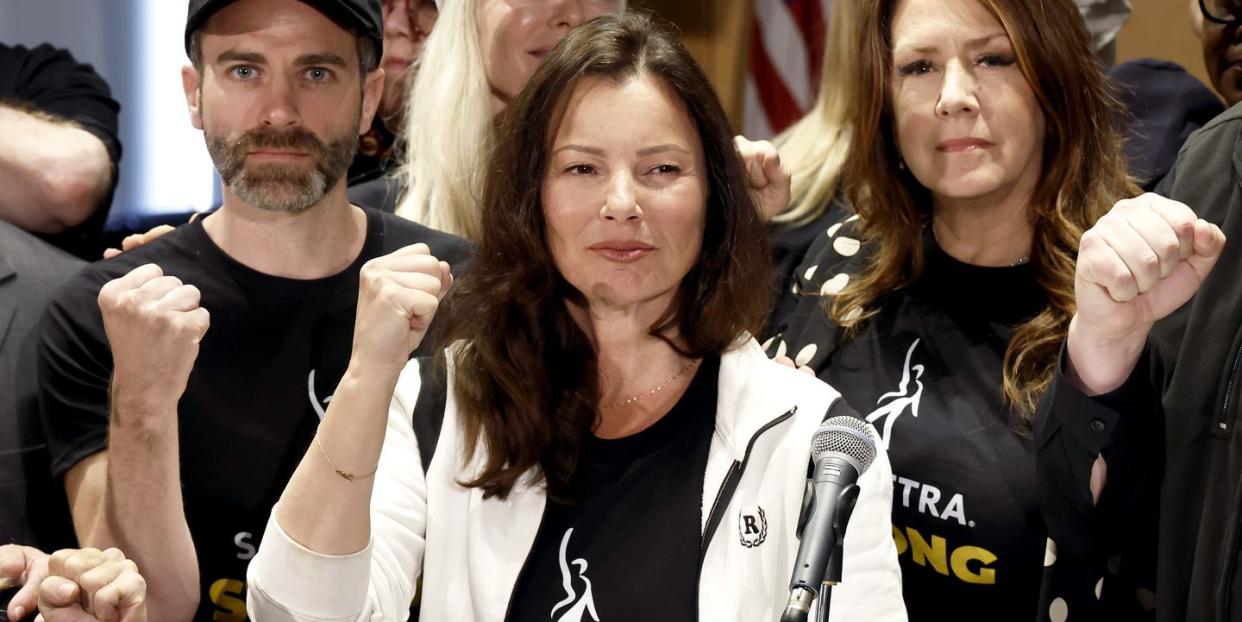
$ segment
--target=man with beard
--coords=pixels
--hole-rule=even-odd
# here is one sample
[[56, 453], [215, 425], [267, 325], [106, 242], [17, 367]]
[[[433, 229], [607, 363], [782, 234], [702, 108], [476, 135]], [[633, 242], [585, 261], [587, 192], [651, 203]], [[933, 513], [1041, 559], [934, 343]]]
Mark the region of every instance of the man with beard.
[[[136, 249], [86, 268], [58, 295], [44, 320], [39, 348], [40, 400], [54, 472], [63, 477], [82, 546], [121, 548], [149, 580], [150, 620], [244, 620], [246, 565], [258, 546], [270, 510], [309, 443], [349, 359], [360, 276], [366, 261], [396, 251], [411, 271], [404, 277], [449, 283], [448, 265], [431, 256], [458, 263], [468, 250], [462, 241], [407, 221], [349, 205], [344, 180], [360, 132], [369, 127], [382, 89], [380, 0], [190, 0], [185, 42], [193, 65], [183, 69], [183, 84], [192, 121], [203, 133], [224, 184], [222, 209]], [[331, 465], [331, 447], [320, 448]]]

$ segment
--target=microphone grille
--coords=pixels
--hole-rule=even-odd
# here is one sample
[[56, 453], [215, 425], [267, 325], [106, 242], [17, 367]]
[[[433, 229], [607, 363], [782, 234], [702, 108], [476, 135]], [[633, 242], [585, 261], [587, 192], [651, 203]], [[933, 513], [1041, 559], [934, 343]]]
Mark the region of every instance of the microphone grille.
[[874, 460], [877, 450], [876, 440], [863, 420], [852, 416], [835, 416], [823, 421], [812, 438], [812, 459], [817, 460], [825, 454], [834, 453], [849, 459], [857, 468], [860, 475], [868, 469]]

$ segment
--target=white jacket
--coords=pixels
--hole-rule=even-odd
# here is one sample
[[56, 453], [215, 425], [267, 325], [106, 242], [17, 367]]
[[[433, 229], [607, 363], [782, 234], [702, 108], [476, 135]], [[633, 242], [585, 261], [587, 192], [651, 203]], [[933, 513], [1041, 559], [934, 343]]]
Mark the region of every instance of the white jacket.
[[[526, 481], [517, 485], [507, 499], [484, 499], [481, 491], [456, 484], [479, 472], [480, 456], [465, 468], [455, 398], [450, 384], [442, 430], [427, 473], [423, 472], [411, 417], [421, 382], [416, 360], [411, 362], [400, 376], [392, 403], [371, 505], [372, 535], [369, 547], [348, 556], [327, 556], [302, 547], [283, 533], [273, 510], [259, 552], [248, 567], [248, 609], [252, 620], [353, 621], [405, 620], [418, 578], [422, 575], [422, 621], [503, 622], [518, 574], [534, 542], [545, 508], [545, 490]], [[703, 530], [713, 523], [699, 579], [699, 620], [777, 621], [783, 611], [798, 543], [795, 531], [804, 492], [812, 435], [832, 406], [834, 415], [849, 412], [838, 392], [813, 377], [771, 361], [752, 338], [721, 357], [715, 431], [709, 451], [703, 495]], [[859, 481], [861, 492], [844, 541], [843, 580], [831, 593], [832, 621], [905, 621], [900, 572], [891, 527], [892, 473], [883, 449]], [[743, 545], [739, 520], [746, 514], [754, 522], [760, 507], [766, 520], [766, 538]]]

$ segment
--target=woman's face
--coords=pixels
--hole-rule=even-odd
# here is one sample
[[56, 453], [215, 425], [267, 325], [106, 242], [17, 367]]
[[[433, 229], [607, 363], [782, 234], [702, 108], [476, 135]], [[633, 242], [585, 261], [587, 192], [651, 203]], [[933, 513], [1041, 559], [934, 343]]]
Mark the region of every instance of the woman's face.
[[620, 83], [591, 77], [581, 81], [573, 91], [552, 143], [541, 194], [549, 246], [560, 274], [586, 297], [592, 308], [631, 308], [637, 304], [654, 302], [661, 313], [673, 299], [678, 285], [696, 262], [702, 242], [708, 186], [702, 145], [695, 125], [681, 101], [656, 79], [642, 75]]
[[624, 6], [624, 0], [480, 0], [476, 14], [481, 51], [488, 81], [492, 91], [497, 110], [503, 109], [520, 91], [545, 56], [572, 28], [595, 17], [620, 11]]
[[408, 69], [417, 58], [439, 14], [434, 0], [384, 0], [384, 41], [381, 65], [385, 72], [384, 90], [379, 113], [382, 119], [388, 120], [400, 117], [407, 88]]
[[1032, 90], [1018, 66], [1012, 44], [1000, 23], [978, 0], [901, 0], [892, 21], [893, 61], [890, 89], [896, 138], [903, 159], [916, 179], [931, 192], [937, 202], [979, 199], [1000, 201], [1016, 192], [1031, 192], [1039, 179], [1046, 121]]

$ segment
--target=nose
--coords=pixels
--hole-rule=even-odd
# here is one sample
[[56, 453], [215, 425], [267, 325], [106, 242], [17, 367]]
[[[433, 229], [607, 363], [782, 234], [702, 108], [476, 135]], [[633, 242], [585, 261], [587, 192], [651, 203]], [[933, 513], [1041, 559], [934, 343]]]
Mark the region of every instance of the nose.
[[552, 0], [549, 26], [558, 29], [562, 29], [567, 31], [579, 25], [585, 21], [586, 12], [583, 5], [584, 0]]
[[609, 182], [604, 204], [600, 212], [600, 217], [605, 220], [617, 222], [625, 222], [641, 220], [642, 211], [637, 202], [637, 197], [634, 179], [627, 173], [621, 173], [613, 177]]
[[960, 62], [953, 61], [946, 66], [941, 86], [940, 96], [937, 102], [935, 112], [938, 117], [948, 118], [958, 114], [975, 114], [979, 109], [976, 93], [976, 81], [972, 73], [962, 66]]
[[385, 37], [409, 37], [413, 29], [411, 24], [415, 18], [414, 12], [408, 10], [407, 0], [397, 0], [388, 6], [383, 18], [384, 32]]
[[260, 109], [261, 113], [260, 122], [265, 126], [275, 128], [286, 128], [299, 126], [301, 120], [296, 101], [296, 76], [292, 76], [285, 80], [276, 79], [268, 81], [264, 91]]

